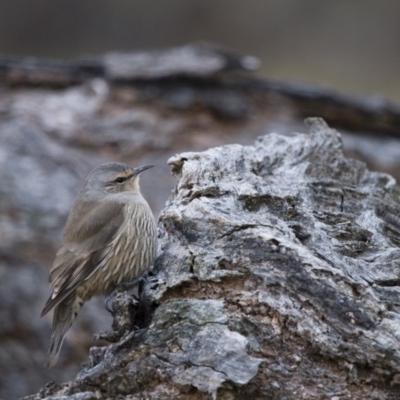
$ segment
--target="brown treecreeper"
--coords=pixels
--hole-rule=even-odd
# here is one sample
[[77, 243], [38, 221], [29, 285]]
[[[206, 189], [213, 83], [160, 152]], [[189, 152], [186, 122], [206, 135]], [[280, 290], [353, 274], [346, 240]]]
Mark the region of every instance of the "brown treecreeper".
[[42, 312], [42, 317], [54, 307], [54, 313], [51, 337], [45, 366], [50, 369], [57, 361], [64, 337], [84, 303], [97, 294], [108, 294], [119, 283], [136, 280], [153, 266], [157, 248], [157, 237], [155, 221], [149, 205], [140, 193], [139, 180], [140, 173], [153, 166], [149, 165], [133, 168], [125, 164], [114, 162], [100, 165], [90, 173], [73, 206], [67, 220], [61, 246], [57, 253], [52, 266], [49, 280], [53, 291]]

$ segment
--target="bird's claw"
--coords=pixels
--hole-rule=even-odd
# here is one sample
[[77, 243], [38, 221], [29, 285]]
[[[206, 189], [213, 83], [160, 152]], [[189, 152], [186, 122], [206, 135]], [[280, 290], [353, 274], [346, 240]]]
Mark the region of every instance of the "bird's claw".
[[112, 294], [111, 292], [111, 294], [105, 297], [104, 301], [103, 305], [104, 303], [104, 308], [111, 314], [115, 313], [114, 312], [114, 307], [110, 308], [108, 305], [109, 301], [111, 300], [110, 298]]

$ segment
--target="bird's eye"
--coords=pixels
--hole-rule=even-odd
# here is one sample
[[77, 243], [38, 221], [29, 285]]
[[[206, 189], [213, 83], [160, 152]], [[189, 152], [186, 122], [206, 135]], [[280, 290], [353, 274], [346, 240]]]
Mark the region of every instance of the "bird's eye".
[[121, 177], [117, 177], [115, 180], [116, 183], [123, 183], [126, 179], [127, 178]]

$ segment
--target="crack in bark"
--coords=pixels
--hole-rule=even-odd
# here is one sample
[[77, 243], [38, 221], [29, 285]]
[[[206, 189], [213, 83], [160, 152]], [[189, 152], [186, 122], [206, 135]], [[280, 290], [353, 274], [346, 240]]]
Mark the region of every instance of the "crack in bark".
[[400, 279], [390, 279], [386, 280], [375, 280], [373, 283], [379, 286], [384, 287], [396, 287], [400, 286]]
[[220, 239], [225, 238], [223, 237], [231, 236], [233, 233], [253, 228], [255, 228], [259, 225], [253, 224], [245, 224], [238, 226], [234, 227], [230, 230], [223, 234], [218, 237]]

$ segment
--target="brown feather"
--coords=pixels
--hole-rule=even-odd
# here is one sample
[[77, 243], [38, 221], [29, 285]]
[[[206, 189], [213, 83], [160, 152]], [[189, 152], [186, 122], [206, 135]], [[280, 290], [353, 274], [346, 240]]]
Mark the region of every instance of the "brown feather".
[[156, 254], [157, 244], [156, 226], [150, 208], [140, 192], [139, 183], [139, 174], [152, 166], [146, 165], [133, 169], [123, 163], [107, 163], [98, 167], [91, 172], [77, 198], [66, 223], [62, 245], [57, 253], [51, 269], [50, 282], [53, 288], [53, 293], [46, 303], [42, 312], [42, 316], [54, 308], [52, 332], [46, 365], [50, 367], [55, 364], [65, 335], [85, 301], [97, 294], [110, 292], [118, 283], [137, 278], [152, 266]]
[[52, 295], [48, 300], [42, 312], [41, 316], [43, 316], [64, 299], [81, 283], [92, 275], [96, 270], [107, 253], [107, 246], [118, 232], [121, 227], [123, 219], [123, 211], [124, 205], [116, 202], [110, 202], [106, 203], [101, 203], [94, 207], [92, 211], [87, 213], [87, 217], [81, 221], [77, 221], [75, 208], [68, 219], [63, 240], [63, 245], [57, 253], [49, 278], [51, 284], [54, 290]]
[[55, 309], [52, 328], [52, 332], [48, 349], [45, 365], [46, 368], [51, 368], [56, 362], [58, 358], [65, 335], [68, 330], [75, 319], [82, 305], [80, 299], [76, 297], [76, 293], [73, 293], [64, 299], [64, 301], [57, 305]]

